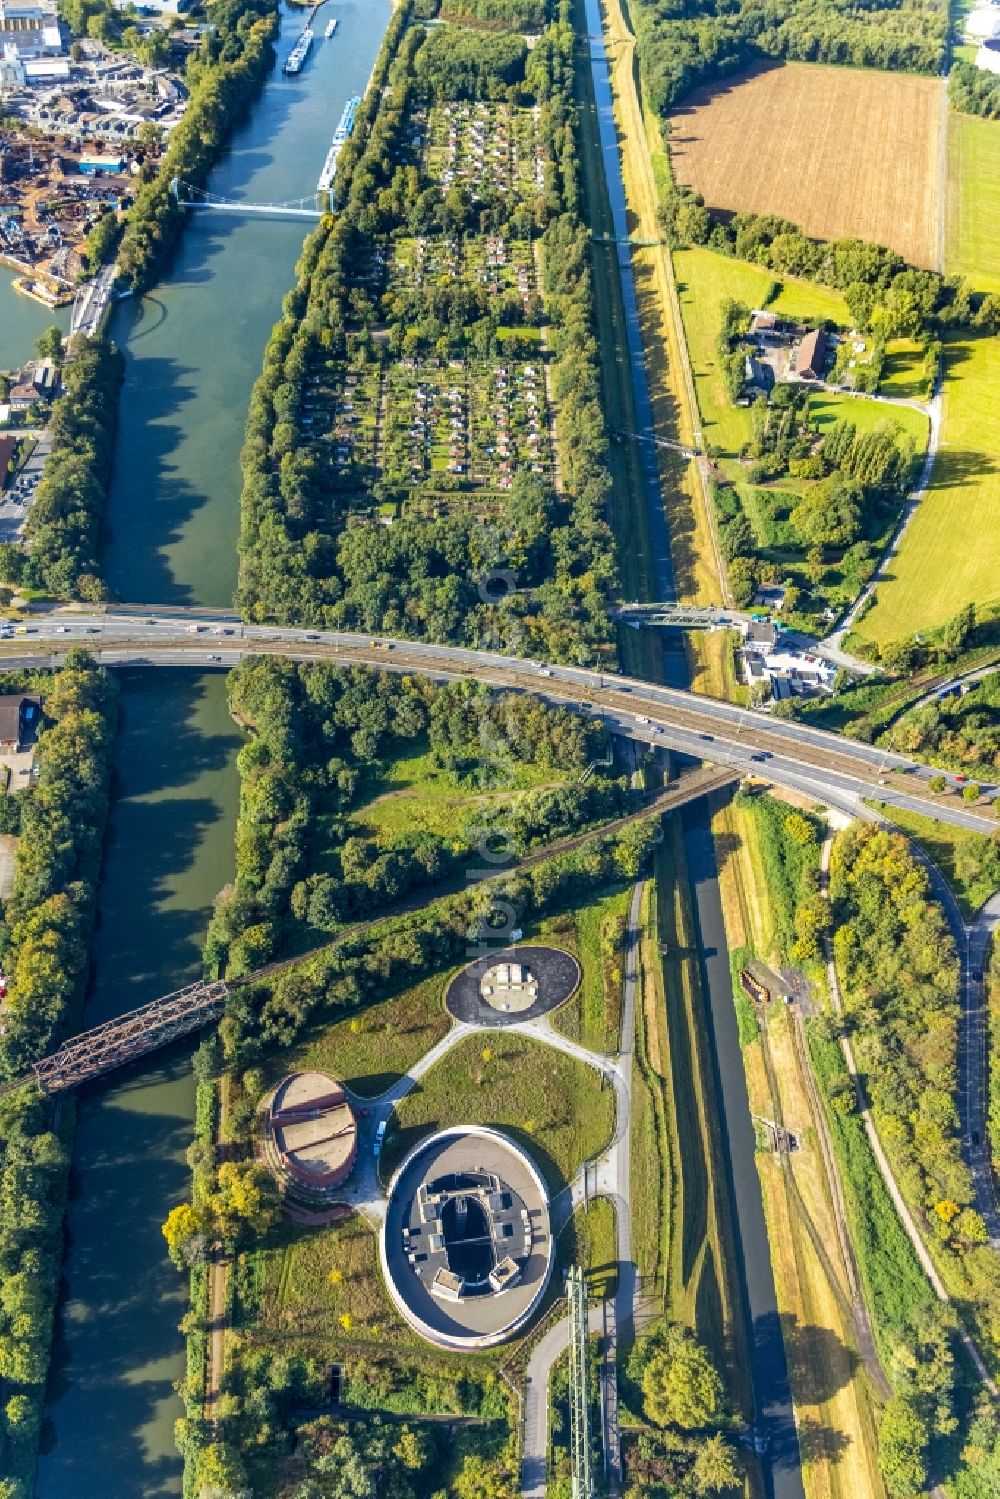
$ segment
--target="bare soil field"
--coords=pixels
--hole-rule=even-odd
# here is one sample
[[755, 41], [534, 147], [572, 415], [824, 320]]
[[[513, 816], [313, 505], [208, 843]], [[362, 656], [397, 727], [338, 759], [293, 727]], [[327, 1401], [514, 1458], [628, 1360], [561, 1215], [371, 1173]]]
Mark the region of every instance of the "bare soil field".
[[939, 80], [899, 74], [795, 63], [756, 69], [719, 86], [698, 90], [671, 119], [670, 153], [676, 179], [701, 193], [710, 209], [755, 212], [781, 214], [814, 238], [859, 237], [893, 247], [915, 266], [936, 268], [939, 256], [943, 93]]

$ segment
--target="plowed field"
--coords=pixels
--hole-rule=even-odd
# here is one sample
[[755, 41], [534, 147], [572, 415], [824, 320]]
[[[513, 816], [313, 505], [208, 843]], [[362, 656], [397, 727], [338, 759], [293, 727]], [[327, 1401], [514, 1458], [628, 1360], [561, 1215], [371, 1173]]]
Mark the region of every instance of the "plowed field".
[[943, 94], [940, 81], [908, 75], [793, 63], [758, 69], [720, 86], [698, 90], [672, 118], [671, 156], [676, 179], [700, 192], [711, 209], [780, 214], [814, 238], [857, 237], [892, 246], [913, 264], [934, 268], [938, 262]]

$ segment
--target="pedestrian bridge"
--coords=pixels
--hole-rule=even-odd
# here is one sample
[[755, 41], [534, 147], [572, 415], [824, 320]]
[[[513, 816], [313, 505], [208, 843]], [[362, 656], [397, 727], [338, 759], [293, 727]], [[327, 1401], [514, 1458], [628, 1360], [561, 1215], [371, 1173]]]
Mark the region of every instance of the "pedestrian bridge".
[[178, 204], [186, 208], [198, 210], [211, 210], [224, 213], [262, 217], [302, 219], [317, 221], [323, 216], [323, 210], [317, 206], [315, 196], [308, 196], [286, 201], [264, 203], [227, 199], [204, 191], [175, 177], [170, 184], [171, 193]]

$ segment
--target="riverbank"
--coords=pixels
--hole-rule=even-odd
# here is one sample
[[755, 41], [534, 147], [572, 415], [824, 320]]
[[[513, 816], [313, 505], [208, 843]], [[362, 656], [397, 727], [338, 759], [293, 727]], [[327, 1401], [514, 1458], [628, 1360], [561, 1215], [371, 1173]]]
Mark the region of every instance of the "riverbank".
[[[137, 1068], [109, 1090], [84, 1094], [75, 1149], [63, 1302], [38, 1487], [40, 1499], [171, 1496], [181, 1493], [182, 1461], [174, 1445], [173, 1422], [184, 1410], [171, 1385], [184, 1375], [183, 1339], [176, 1329], [185, 1306], [159, 1232], [163, 1214], [184, 1192], [195, 1105], [188, 1050], [180, 1048], [153, 1067]], [[102, 557], [107, 576], [124, 596], [230, 605], [234, 583], [239, 480], [238, 461], [250, 384], [302, 241], [301, 225], [207, 214], [190, 217], [154, 295], [115, 307], [112, 331], [127, 355]], [[86, 1018], [90, 1024], [198, 976], [212, 900], [231, 873], [237, 790], [234, 757], [240, 741], [225, 711], [225, 679], [158, 672], [126, 678], [112, 833], [100, 898], [95, 980]], [[269, 200], [311, 190], [343, 101], [368, 78], [389, 9], [344, 0], [337, 49], [323, 49], [297, 80], [274, 72], [211, 179], [221, 196]], [[286, 10], [281, 25], [295, 26], [295, 12]]]

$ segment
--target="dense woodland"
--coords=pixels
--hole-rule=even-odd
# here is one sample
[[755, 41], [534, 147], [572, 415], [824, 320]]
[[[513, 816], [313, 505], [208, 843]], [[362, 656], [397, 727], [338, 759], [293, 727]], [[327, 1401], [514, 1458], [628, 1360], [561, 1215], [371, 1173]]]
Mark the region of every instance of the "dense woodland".
[[968, 681], [964, 693], [956, 690], [945, 696], [935, 696], [928, 702], [902, 715], [893, 725], [892, 738], [897, 750], [929, 763], [990, 781], [996, 780], [1000, 771], [1000, 672], [993, 672], [980, 679]]
[[252, 735], [239, 756], [241, 783], [236, 882], [218, 901], [205, 948], [208, 970], [244, 974], [288, 951], [318, 942], [345, 924], [391, 908], [414, 890], [429, 891], [478, 862], [476, 848], [501, 843], [512, 859], [559, 836], [628, 809], [624, 782], [597, 775], [586, 783], [519, 792], [497, 814], [480, 807], [444, 836], [427, 832], [407, 833], [376, 841], [361, 835], [348, 817], [378, 783], [380, 764], [426, 741], [437, 763], [476, 790], [517, 789], [517, 764], [551, 767], [554, 778], [578, 777], [593, 756], [601, 732], [571, 713], [522, 696], [493, 694], [467, 684], [442, 686], [370, 671], [319, 664], [299, 667], [271, 658], [243, 663], [229, 675], [230, 710]]
[[949, 98], [955, 109], [962, 113], [981, 116], [990, 119], [1000, 119], [1000, 76], [979, 68], [973, 64], [959, 61], [953, 66], [949, 79]]
[[[0, 1040], [0, 1077], [11, 1079], [46, 1051], [81, 1004], [87, 976], [103, 835], [107, 812], [117, 693], [111, 676], [82, 653], [73, 653], [62, 671], [50, 677], [6, 681], [6, 690], [30, 688], [44, 693], [45, 724], [38, 751], [41, 773], [33, 789], [16, 795], [20, 835], [13, 892], [6, 904], [0, 933], [1, 961], [10, 981]], [[53, 1131], [51, 1110], [32, 1088], [0, 1101], [0, 1435], [0, 1470], [13, 1486], [0, 1490], [7, 1499], [24, 1499], [33, 1474], [62, 1250], [62, 1221], [66, 1191], [72, 1114], [64, 1112], [60, 1136]]]
[[518, 31], [524, 33], [537, 33], [543, 29], [548, 17], [548, 6], [545, 0], [444, 0], [439, 10], [443, 19], [454, 20], [470, 25], [505, 31]]
[[103, 339], [77, 338], [73, 358], [63, 369], [65, 393], [53, 406], [49, 426], [53, 447], [25, 522], [24, 533], [28, 552], [13, 544], [0, 546], [0, 564], [5, 580], [41, 588], [55, 596], [97, 600], [105, 596], [98, 574], [97, 549], [114, 438], [119, 391], [123, 375], [123, 359], [114, 345]]
[[[338, 164], [337, 195], [342, 210], [307, 244], [297, 288], [287, 297], [251, 401], [243, 458], [240, 604], [250, 617], [480, 643], [492, 638], [552, 656], [586, 658], [611, 637], [605, 601], [615, 577], [613, 540], [605, 518], [608, 490], [596, 344], [592, 333], [588, 238], [577, 212], [578, 184], [571, 104], [573, 33], [566, 16], [546, 30], [530, 54], [519, 37], [448, 27], [427, 34], [415, 26], [404, 36], [366, 141]], [[402, 360], [438, 360], [445, 369], [501, 357], [512, 311], [509, 300], [445, 281], [430, 295], [411, 296], [393, 275], [383, 291], [376, 268], [390, 261], [401, 238], [417, 236], [453, 254], [489, 235], [536, 245], [541, 257], [540, 305], [552, 351], [550, 369], [562, 465], [562, 493], [544, 475], [521, 471], [506, 490], [467, 495], [451, 473], [435, 473], [419, 484], [394, 485], [362, 475], [355, 498], [344, 492], [331, 443], [313, 439], [305, 396], [331, 362], [374, 358], [398, 369]], [[464, 186], [426, 180], [407, 154], [415, 112], [449, 100], [487, 100], [510, 107], [537, 104], [533, 126], [545, 166], [534, 195], [494, 191], [488, 179], [477, 184], [478, 203]], [[403, 29], [405, 6], [391, 23]]]
[[948, 6], [941, 0], [909, 0], [859, 7], [842, 0], [777, 0], [763, 7], [755, 0], [641, 0], [633, 9], [644, 87], [652, 108], [664, 117], [699, 84], [737, 72], [766, 58], [883, 68], [932, 74], [940, 71], [944, 59], [948, 27]]

